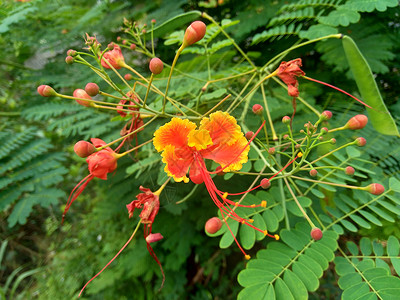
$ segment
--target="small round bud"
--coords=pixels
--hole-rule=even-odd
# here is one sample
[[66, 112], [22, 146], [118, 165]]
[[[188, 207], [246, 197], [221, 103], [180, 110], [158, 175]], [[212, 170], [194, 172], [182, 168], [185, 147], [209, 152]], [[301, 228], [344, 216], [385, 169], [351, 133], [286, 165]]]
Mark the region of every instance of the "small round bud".
[[289, 116], [284, 116], [282, 119], [282, 123], [287, 124], [289, 124], [291, 119]]
[[216, 171], [218, 176], [224, 176], [225, 174], [225, 172], [223, 171], [221, 166], [217, 166], [216, 170], [214, 171]]
[[51, 87], [47, 85], [40, 85], [37, 89], [37, 91], [41, 96], [46, 97], [56, 96], [56, 94], [55, 90]]
[[150, 233], [145, 239], [148, 244], [153, 243], [159, 241], [163, 239], [163, 235], [162, 237], [161, 233]]
[[334, 138], [333, 137], [330, 141], [330, 143], [334, 145], [335, 143], [336, 145], [336, 139]]
[[155, 18], [154, 20], [153, 18], [151, 21], [152, 24], [155, 24], [156, 22]]
[[207, 89], [206, 85], [202, 87], [201, 90], [203, 92], [205, 92]]
[[69, 49], [67, 52], [67, 56], [71, 56], [74, 57], [77, 53], [77, 51], [72, 49]]
[[249, 140], [254, 136], [254, 132], [252, 131], [248, 131], [245, 135], [246, 139]]
[[289, 137], [288, 133], [287, 135], [286, 133], [283, 137], [284, 140], [287, 140]]
[[118, 43], [120, 41], [121, 41], [122, 38], [119, 36], [117, 38]]
[[74, 58], [71, 56], [67, 56], [65, 60], [66, 63], [68, 64], [72, 64], [74, 62]]
[[302, 129], [298, 132], [303, 133], [304, 133], [306, 132]]
[[354, 175], [355, 171], [355, 169], [353, 167], [349, 166], [348, 165], [345, 169], [345, 174], [348, 175]]
[[300, 149], [301, 147], [301, 145], [300, 144], [296, 144], [295, 147], [295, 149]]
[[125, 45], [129, 42], [127, 40], [123, 40], [122, 43], [124, 45]]
[[364, 128], [368, 122], [368, 117], [364, 115], [360, 114], [353, 117], [348, 121], [344, 127], [347, 129], [356, 130]]
[[162, 72], [164, 65], [163, 67], [163, 63], [159, 58], [155, 57], [156, 58], [152, 58], [149, 64], [149, 68], [152, 73], [156, 75], [160, 74]]
[[[76, 89], [73, 93], [73, 97], [86, 99], [91, 100], [91, 98], [85, 90], [81, 89]], [[79, 99], [75, 99], [77, 103], [83, 106], [89, 107], [91, 106], [91, 102]]]
[[93, 144], [85, 141], [78, 141], [74, 146], [74, 151], [78, 156], [83, 158], [88, 156], [95, 152], [96, 149]]
[[357, 146], [362, 147], [366, 145], [366, 139], [362, 137], [360, 137], [355, 140], [357, 145]]
[[262, 115], [263, 111], [263, 106], [262, 106], [259, 104], [254, 104], [252, 108], [253, 113], [257, 115]]
[[264, 189], [266, 189], [270, 187], [271, 185], [270, 181], [268, 180], [270, 179], [264, 178], [260, 181], [260, 186]]
[[330, 111], [325, 111], [321, 114], [321, 118], [324, 120], [328, 120], [331, 119], [332, 115], [332, 112]]
[[111, 43], [109, 43], [107, 47], [109, 49], [107, 50], [111, 50], [109, 51], [113, 50], [115, 46], [113, 42]]
[[88, 83], [85, 87], [85, 89], [86, 93], [90, 96], [96, 96], [99, 92], [99, 88], [97, 84], [95, 83]]
[[130, 47], [131, 50], [135, 50], [136, 49], [136, 45], [135, 44], [131, 44]]
[[142, 29], [142, 34], [145, 34], [147, 32], [146, 29]]
[[124, 77], [125, 80], [129, 81], [133, 79], [133, 76], [129, 73], [127, 74], [125, 74]]
[[324, 139], [325, 138], [321, 136], [317, 139], [320, 141], [323, 141]]
[[380, 184], [376, 183], [369, 184], [366, 188], [367, 191], [374, 195], [378, 195], [382, 194], [385, 190], [384, 186]]
[[268, 149], [268, 153], [271, 155], [275, 154], [276, 153], [276, 149], [273, 147], [272, 147]]
[[310, 176], [315, 177], [317, 176], [318, 172], [316, 169], [311, 169], [309, 172]]
[[322, 127], [321, 129], [321, 133], [324, 134], [328, 132], [329, 131], [327, 127]]
[[199, 41], [204, 37], [206, 30], [206, 24], [201, 21], [195, 21], [189, 26], [188, 27], [185, 32], [183, 42], [183, 47], [189, 46]]
[[213, 234], [217, 232], [221, 229], [222, 225], [222, 221], [218, 218], [217, 217], [213, 217], [208, 220], [205, 225], [205, 231], [210, 234]]
[[316, 241], [320, 240], [321, 238], [322, 240], [323, 235], [322, 231], [320, 231], [322, 230], [316, 227], [315, 227], [311, 230], [310, 234], [312, 238]]

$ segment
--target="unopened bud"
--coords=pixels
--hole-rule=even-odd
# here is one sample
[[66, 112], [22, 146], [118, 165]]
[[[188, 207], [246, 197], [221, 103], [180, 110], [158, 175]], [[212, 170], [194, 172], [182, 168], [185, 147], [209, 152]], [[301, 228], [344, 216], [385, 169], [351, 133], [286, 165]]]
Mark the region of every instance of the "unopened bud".
[[89, 83], [85, 86], [85, 90], [86, 92], [89, 96], [96, 96], [99, 92], [99, 86], [95, 83]]
[[46, 97], [56, 96], [56, 94], [55, 90], [51, 87], [47, 85], [40, 85], [37, 89], [37, 91], [41, 96]]
[[355, 140], [357, 145], [357, 146], [362, 147], [366, 145], [366, 139], [362, 137], [360, 137]]
[[72, 49], [69, 49], [67, 52], [67, 56], [71, 56], [74, 57], [77, 53], [77, 51]]
[[311, 169], [309, 173], [311, 175], [309, 176], [316, 177], [318, 173], [319, 172], [315, 169]]
[[355, 171], [355, 169], [353, 167], [349, 166], [348, 165], [345, 169], [345, 174], [350, 175], [354, 175]]
[[262, 106], [259, 104], [254, 104], [252, 108], [253, 113], [257, 115], [262, 115], [263, 111], [263, 106]]
[[331, 119], [332, 115], [332, 112], [330, 111], [325, 111], [321, 114], [321, 118], [324, 120], [328, 120]]
[[[92, 99], [85, 90], [81, 89], [77, 89], [73, 92], [73, 96], [77, 98], [82, 98], [90, 100]], [[91, 102], [79, 99], [75, 99], [77, 103], [83, 106], [89, 107], [91, 106]]]
[[273, 147], [272, 147], [268, 149], [268, 153], [271, 155], [275, 154], [276, 153], [276, 149]]
[[252, 131], [248, 131], [245, 135], [246, 139], [249, 140], [254, 136], [254, 132]]
[[129, 42], [127, 40], [123, 40], [122, 43], [124, 45], [125, 45]]
[[328, 132], [329, 131], [327, 127], [323, 127], [322, 129], [321, 127], [321, 133], [324, 134]]
[[195, 21], [186, 29], [183, 41], [183, 47], [186, 47], [191, 45], [199, 41], [204, 37], [206, 30], [206, 25], [201, 21]]
[[364, 115], [360, 114], [353, 117], [348, 121], [344, 127], [347, 129], [356, 130], [364, 128], [368, 122], [368, 117]]
[[218, 218], [217, 217], [213, 217], [208, 220], [205, 225], [205, 231], [210, 234], [213, 234], [217, 232], [221, 229], [222, 225], [222, 221]]
[[289, 135], [287, 134], [286, 133], [283, 137], [284, 141], [285, 140], [289, 139]]
[[119, 36], [117, 38], [118, 43], [120, 41], [121, 41], [122, 38]]
[[66, 63], [68, 64], [72, 64], [74, 62], [74, 58], [71, 56], [67, 56], [65, 60]]
[[96, 149], [93, 144], [86, 141], [78, 141], [74, 146], [74, 151], [78, 156], [83, 158], [88, 156], [95, 152]]
[[284, 116], [282, 119], [282, 123], [287, 124], [289, 124], [291, 119], [289, 116]]
[[369, 185], [364, 189], [366, 190], [372, 194], [374, 195], [378, 195], [382, 194], [385, 190], [384, 186], [380, 184], [376, 183], [373, 183]]
[[264, 189], [266, 189], [270, 187], [271, 185], [270, 181], [268, 180], [270, 179], [264, 178], [260, 181], [260, 186]]
[[125, 80], [129, 81], [133, 79], [133, 76], [129, 73], [127, 74], [125, 74], [124, 77]]
[[164, 65], [163, 67], [163, 63], [159, 58], [155, 57], [156, 58], [152, 58], [149, 64], [149, 68], [152, 73], [156, 75], [160, 74], [162, 72]]
[[323, 236], [323, 234], [321, 230], [322, 229], [320, 229], [316, 227], [315, 227], [311, 230], [310, 234], [312, 238], [316, 241], [320, 240]]
[[330, 143], [334, 145], [335, 143], [336, 145], [336, 139], [334, 138], [333, 137], [330, 141]]
[[142, 34], [145, 34], [147, 32], [146, 29], [142, 29]]
[[135, 50], [136, 49], [136, 45], [135, 44], [131, 44], [130, 47], [131, 50]]
[[146, 241], [148, 244], [153, 243], [159, 241], [163, 239], [163, 236], [159, 233], [151, 233], [146, 237]]
[[152, 24], [155, 24], [156, 22], [155, 18], [154, 20], [153, 18], [151, 21]]
[[295, 149], [300, 149], [301, 147], [301, 145], [300, 144], [296, 144], [295, 147]]
[[107, 47], [109, 51], [110, 50], [113, 50], [114, 48], [115, 47], [113, 42], [111, 43], [109, 43]]

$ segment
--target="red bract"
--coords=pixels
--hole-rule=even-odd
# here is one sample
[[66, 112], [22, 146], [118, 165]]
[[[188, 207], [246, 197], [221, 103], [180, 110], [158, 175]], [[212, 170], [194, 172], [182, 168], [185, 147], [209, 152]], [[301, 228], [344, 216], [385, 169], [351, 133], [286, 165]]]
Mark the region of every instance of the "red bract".
[[115, 44], [114, 49], [105, 53], [104, 54], [101, 63], [102, 66], [107, 69], [111, 69], [110, 64], [113, 68], [117, 69], [121, 69], [120, 68], [125, 66], [125, 63], [123, 55], [121, 50], [119, 46]]

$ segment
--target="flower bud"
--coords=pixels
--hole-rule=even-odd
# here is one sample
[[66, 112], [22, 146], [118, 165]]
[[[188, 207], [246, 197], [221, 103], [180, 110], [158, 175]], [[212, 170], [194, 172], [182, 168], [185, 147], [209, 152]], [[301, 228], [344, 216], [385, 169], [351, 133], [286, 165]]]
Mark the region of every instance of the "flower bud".
[[131, 44], [130, 47], [131, 50], [135, 50], [136, 49], [136, 45], [135, 44]]
[[275, 154], [276, 153], [276, 149], [273, 147], [272, 147], [268, 149], [268, 153], [271, 155]]
[[356, 130], [364, 128], [368, 122], [368, 117], [364, 115], [360, 114], [353, 117], [348, 121], [344, 127], [346, 129]]
[[163, 236], [159, 233], [151, 233], [146, 237], [146, 241], [148, 244], [153, 243], [159, 241], [163, 239]]
[[122, 38], [119, 36], [117, 38], [118, 43], [120, 41], [121, 41]]
[[345, 169], [345, 174], [348, 175], [354, 175], [355, 171], [355, 169], [353, 167], [349, 166], [348, 165]]
[[66, 63], [68, 64], [72, 64], [74, 62], [74, 58], [71, 56], [67, 56], [65, 60]]
[[95, 83], [88, 83], [85, 87], [85, 89], [86, 93], [90, 96], [96, 96], [99, 92], [99, 88], [97, 84]]
[[124, 79], [128, 81], [132, 80], [133, 78], [133, 76], [129, 73], [128, 73], [124, 75]]
[[291, 119], [289, 116], [284, 116], [282, 119], [282, 123], [287, 124], [289, 124]]
[[289, 139], [289, 135], [287, 134], [286, 133], [283, 137], [284, 141], [285, 140]]
[[321, 127], [321, 133], [325, 134], [326, 133], [329, 131], [327, 127], [323, 127], [322, 129]]
[[252, 131], [248, 131], [245, 135], [246, 139], [249, 140], [254, 136], [254, 132]]
[[[73, 97], [80, 98], [82, 98], [90, 100], [92, 99], [87, 93], [85, 90], [81, 89], [76, 89], [73, 93]], [[79, 99], [75, 99], [77, 103], [83, 106], [89, 107], [92, 106], [91, 102]]]
[[362, 147], [366, 145], [366, 139], [362, 137], [360, 137], [355, 140], [357, 145], [357, 146]]
[[69, 49], [67, 52], [67, 56], [71, 56], [74, 57], [77, 53], [77, 51], [72, 49]]
[[162, 72], [163, 68], [163, 63], [159, 58], [155, 57], [156, 58], [152, 58], [149, 64], [149, 68], [152, 73], [156, 75], [160, 74]]
[[96, 149], [93, 144], [90, 143], [85, 141], [78, 141], [74, 146], [74, 151], [78, 156], [83, 158], [88, 156], [95, 152]]
[[259, 104], [254, 104], [252, 108], [253, 113], [257, 115], [262, 115], [263, 111], [263, 106], [262, 106]]
[[122, 43], [124, 45], [125, 45], [129, 42], [127, 40], [123, 40]]
[[328, 120], [331, 119], [332, 115], [332, 112], [330, 111], [325, 111], [321, 114], [321, 118], [324, 120]]
[[86, 159], [88, 166], [89, 172], [95, 177], [105, 180], [107, 180], [107, 174], [113, 172], [117, 167], [117, 157], [114, 151], [108, 148], [101, 150], [90, 155]]
[[260, 186], [264, 189], [266, 189], [270, 187], [271, 185], [270, 181], [268, 180], [270, 179], [264, 178], [260, 181]]
[[105, 68], [107, 69], [111, 69], [112, 68], [108, 65], [110, 64], [113, 68], [118, 69], [125, 66], [125, 63], [123, 55], [121, 50], [119, 46], [115, 44], [113, 44], [113, 50], [104, 53], [103, 58], [101, 61], [101, 65]]
[[310, 176], [315, 177], [317, 176], [318, 172], [316, 169], [311, 169], [309, 172]]
[[151, 21], [152, 24], [155, 24], [156, 22], [155, 18], [154, 20], [153, 18]]
[[208, 220], [205, 225], [205, 231], [210, 234], [213, 234], [217, 232], [221, 229], [222, 225], [222, 221], [218, 218], [217, 217], [213, 217]]
[[365, 189], [369, 192], [374, 195], [378, 195], [382, 194], [385, 190], [384, 186], [380, 184], [376, 183], [371, 183], [373, 184], [368, 185]]
[[323, 234], [321, 230], [322, 229], [320, 229], [316, 227], [315, 227], [311, 230], [310, 234], [312, 238], [316, 241], [320, 240], [323, 236]]
[[334, 145], [335, 143], [336, 145], [336, 139], [334, 138], [333, 137], [330, 141], [330, 143]]
[[183, 47], [186, 47], [191, 45], [201, 40], [204, 36], [206, 32], [206, 25], [201, 21], [194, 21], [186, 30], [184, 36], [183, 43]]
[[46, 97], [56, 96], [56, 94], [55, 90], [51, 87], [47, 85], [40, 85], [37, 89], [37, 91], [41, 96]]

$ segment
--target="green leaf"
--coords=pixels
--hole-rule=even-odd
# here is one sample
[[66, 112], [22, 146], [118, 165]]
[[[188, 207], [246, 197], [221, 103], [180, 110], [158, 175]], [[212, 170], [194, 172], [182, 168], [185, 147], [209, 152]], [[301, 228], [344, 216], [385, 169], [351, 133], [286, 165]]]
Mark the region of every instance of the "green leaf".
[[[223, 235], [220, 241], [220, 248], [224, 248], [223, 249], [228, 247], [234, 242], [234, 238], [233, 235], [236, 236], [238, 231], [239, 223], [235, 221], [231, 222], [228, 221], [228, 224], [230, 228], [230, 230], [228, 229]], [[232, 230], [232, 234], [231, 232]]]
[[255, 230], [249, 226], [245, 225], [246, 224], [241, 224], [239, 232], [240, 240], [241, 244], [244, 249], [250, 249], [254, 246], [256, 237]]
[[288, 287], [285, 283], [281, 278], [277, 278], [275, 285], [275, 289], [276, 297], [278, 299], [296, 300]]
[[382, 12], [387, 10], [387, 7], [394, 7], [398, 6], [398, 1], [396, 0], [367, 0], [369, 1], [361, 0], [348, 0], [344, 6], [350, 9], [351, 10], [356, 10], [362, 12], [371, 12], [375, 10]]
[[302, 278], [304, 284], [307, 289], [307, 290], [311, 292], [316, 291], [319, 286], [319, 281], [317, 277], [307, 266], [302, 263], [298, 261], [293, 264], [293, 265], [292, 269], [295, 274], [301, 278]]
[[400, 250], [400, 246], [399, 242], [397, 238], [393, 236], [390, 236], [387, 242], [387, 252], [389, 256], [393, 256], [390, 260], [397, 274], [400, 275], [400, 259], [399, 254]]
[[349, 9], [344, 6], [340, 6], [335, 10], [331, 11], [328, 16], [324, 16], [317, 18], [320, 23], [334, 27], [341, 26], [347, 26], [351, 23], [357, 23], [360, 19], [360, 14], [357, 12], [353, 10]]
[[346, 57], [362, 97], [362, 100], [374, 109], [367, 108], [369, 118], [374, 128], [379, 132], [386, 135], [393, 135], [400, 136], [400, 135], [395, 122], [387, 108], [382, 98], [372, 73], [370, 68], [367, 62], [355, 43], [350, 37], [344, 35], [342, 42]]
[[286, 270], [283, 277], [284, 281], [289, 288], [295, 299], [308, 299], [308, 293], [306, 287], [296, 274], [289, 270]]
[[310, 40], [315, 39], [334, 34], [337, 34], [338, 32], [337, 28], [322, 24], [316, 24], [318, 25], [313, 25], [306, 31], [300, 31], [299, 33], [299, 37], [304, 39], [308, 39]]
[[391, 177], [389, 180], [389, 185], [390, 189], [391, 189], [397, 192], [400, 192], [400, 181], [394, 177]]

